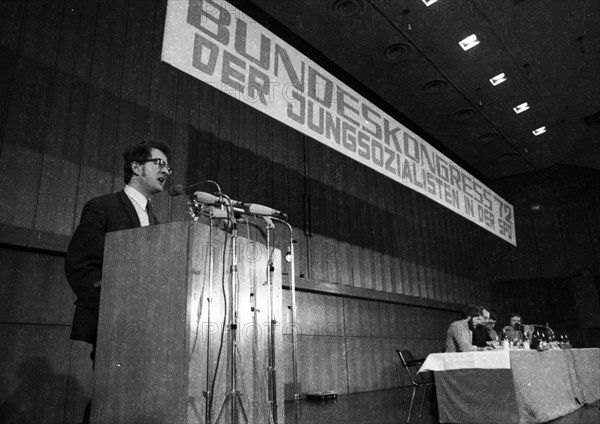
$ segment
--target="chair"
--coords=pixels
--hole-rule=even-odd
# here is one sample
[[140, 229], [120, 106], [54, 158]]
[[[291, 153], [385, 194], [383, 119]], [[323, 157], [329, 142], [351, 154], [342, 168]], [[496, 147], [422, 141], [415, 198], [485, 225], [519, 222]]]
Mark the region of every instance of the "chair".
[[409, 423], [412, 411], [414, 401], [417, 390], [420, 387], [425, 387], [419, 418], [422, 419], [422, 414], [426, 397], [430, 386], [434, 385], [434, 383], [430, 375], [427, 379], [423, 374], [418, 374], [411, 372], [411, 368], [418, 370], [423, 363], [424, 359], [415, 360], [410, 351], [397, 349], [396, 351], [400, 358], [402, 365], [405, 369], [413, 386], [413, 390], [408, 415], [406, 423]]

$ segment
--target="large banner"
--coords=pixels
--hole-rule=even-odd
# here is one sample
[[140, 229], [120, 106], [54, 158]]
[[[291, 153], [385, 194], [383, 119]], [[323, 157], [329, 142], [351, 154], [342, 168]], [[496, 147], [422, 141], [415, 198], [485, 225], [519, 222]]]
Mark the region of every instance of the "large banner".
[[163, 42], [162, 60], [204, 82], [315, 139], [335, 150], [377, 171], [441, 204], [516, 246], [513, 206], [503, 199], [408, 129], [321, 67], [252, 19], [225, 1], [219, 0], [169, 0]]

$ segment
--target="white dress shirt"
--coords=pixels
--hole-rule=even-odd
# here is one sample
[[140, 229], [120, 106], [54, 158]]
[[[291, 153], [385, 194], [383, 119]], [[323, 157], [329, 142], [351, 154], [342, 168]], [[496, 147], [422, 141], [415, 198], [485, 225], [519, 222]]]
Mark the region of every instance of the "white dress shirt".
[[142, 194], [134, 188], [128, 185], [124, 186], [124, 191], [132, 202], [138, 216], [140, 223], [142, 227], [149, 225], [149, 220], [148, 215], [146, 210], [146, 206], [149, 200]]

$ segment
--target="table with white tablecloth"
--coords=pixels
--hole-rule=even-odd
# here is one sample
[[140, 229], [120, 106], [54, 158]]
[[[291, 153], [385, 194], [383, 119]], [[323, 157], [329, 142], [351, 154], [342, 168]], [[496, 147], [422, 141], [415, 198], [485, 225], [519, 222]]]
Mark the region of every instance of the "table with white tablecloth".
[[429, 355], [419, 372], [434, 371], [440, 423], [494, 424], [523, 423], [543, 423], [570, 413], [584, 405], [600, 399], [600, 348], [541, 351], [529, 350], [493, 351], [456, 353], [438, 353]]

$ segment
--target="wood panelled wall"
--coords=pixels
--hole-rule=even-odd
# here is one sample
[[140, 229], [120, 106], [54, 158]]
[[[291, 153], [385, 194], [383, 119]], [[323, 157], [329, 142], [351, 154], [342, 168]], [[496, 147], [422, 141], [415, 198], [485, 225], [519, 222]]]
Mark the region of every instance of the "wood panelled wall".
[[[466, 303], [488, 298], [481, 245], [483, 231], [450, 211], [335, 152], [210, 87], [159, 61], [167, 1], [101, 1], [57, 0], [51, 1], [7, 0], [1, 2], [3, 64], [1, 90], [2, 132], [0, 161], [3, 177], [0, 186], [0, 223], [70, 236], [87, 199], [122, 187], [121, 151], [144, 137], [162, 138], [174, 146], [175, 183], [187, 183], [209, 178], [219, 182], [223, 190], [235, 198], [262, 203], [289, 213], [299, 241], [299, 274], [311, 279], [456, 303]], [[164, 219], [185, 219], [185, 199], [162, 196], [158, 201], [159, 215]]]
[[554, 328], [568, 334], [576, 346], [600, 346], [600, 242], [600, 171], [572, 166], [558, 166], [536, 173], [495, 181], [494, 186], [515, 208], [518, 247], [513, 249], [501, 244], [490, 245], [490, 277], [492, 302], [501, 314], [500, 320], [504, 319], [504, 314], [516, 310], [523, 314], [524, 322], [549, 324]]
[[[44, 398], [46, 390], [30, 392], [35, 370], [65, 389], [61, 396], [67, 406], [58, 412], [64, 422], [74, 422], [69, 411], [82, 409], [92, 376], [85, 346], [67, 340], [73, 297], [62, 274], [62, 254], [87, 199], [122, 188], [121, 152], [144, 137], [161, 138], [173, 146], [174, 183], [187, 184], [208, 178], [217, 181], [230, 197], [267, 205], [289, 213], [298, 243], [296, 273], [304, 282], [304, 291], [299, 294], [300, 326], [309, 330], [300, 336], [302, 391], [333, 389], [345, 393], [391, 387], [403, 382], [388, 374], [396, 365], [393, 348], [407, 345], [421, 355], [441, 348], [442, 331], [464, 304], [490, 302], [489, 280], [490, 246], [499, 252], [512, 252], [511, 247], [473, 224], [429, 200], [356, 163], [209, 86], [159, 61], [167, 0], [0, 0], [0, 209], [2, 280], [0, 284], [0, 323], [2, 327], [0, 397], [2, 408], [19, 407]], [[162, 221], [186, 219], [185, 198], [158, 197], [155, 208]], [[32, 333], [54, 338], [51, 345], [30, 337]], [[277, 231], [278, 247], [284, 248], [285, 232]], [[414, 330], [411, 323], [429, 330]]]
[[81, 422], [82, 413], [91, 394], [92, 384], [92, 370], [89, 358], [90, 346], [84, 343], [73, 343], [69, 339], [74, 297], [64, 279], [63, 270], [64, 257], [60, 256], [5, 248], [0, 249], [0, 423], [34, 423], [47, 424], [66, 423], [73, 424]]
[[[299, 371], [298, 376], [299, 394], [314, 391], [333, 390], [341, 394], [361, 392], [411, 385], [406, 373], [400, 365], [395, 349], [410, 349], [416, 357], [425, 357], [428, 353], [443, 351], [444, 347], [443, 339], [447, 325], [457, 317], [456, 312], [403, 305], [387, 302], [365, 300], [303, 292], [297, 294], [297, 305], [301, 312], [297, 326]], [[279, 361], [287, 378], [285, 389], [286, 399], [292, 399], [294, 394], [291, 377], [292, 367], [292, 346], [289, 331], [290, 317], [288, 313], [283, 322], [285, 351]], [[290, 302], [290, 291], [285, 291], [284, 304]]]

